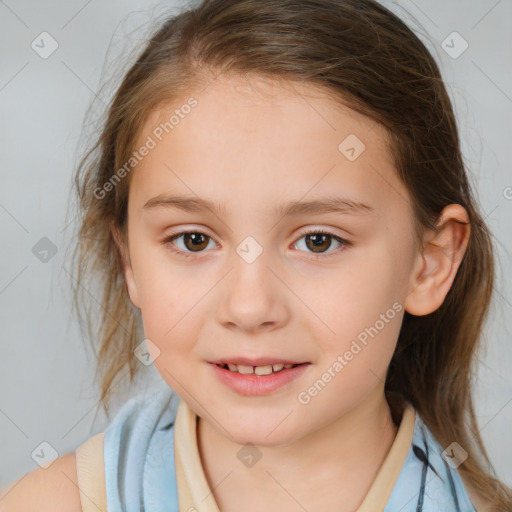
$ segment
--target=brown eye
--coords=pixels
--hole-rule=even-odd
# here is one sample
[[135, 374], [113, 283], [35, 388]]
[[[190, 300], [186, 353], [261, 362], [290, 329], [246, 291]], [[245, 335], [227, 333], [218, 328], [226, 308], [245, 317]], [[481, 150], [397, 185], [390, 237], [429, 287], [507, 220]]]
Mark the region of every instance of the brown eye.
[[[352, 243], [332, 233], [319, 230], [310, 230], [302, 235], [300, 239], [295, 244], [301, 250], [326, 257], [330, 256], [339, 252], [351, 244]], [[339, 245], [333, 249], [335, 250], [330, 250], [333, 244], [333, 239], [335, 244]], [[304, 243], [305, 249], [300, 247], [301, 243], [304, 238]]]
[[[214, 242], [208, 235], [200, 232], [191, 231], [189, 232], [181, 232], [170, 236], [163, 240], [163, 244], [170, 247], [169, 248], [174, 252], [186, 258], [194, 257], [194, 253], [204, 252], [204, 249], [208, 246], [209, 242]], [[177, 247], [177, 243], [179, 239], [183, 239], [181, 242], [182, 247]]]
[[182, 236], [184, 236], [183, 242], [186, 248], [190, 250], [195, 252], [200, 251], [205, 248], [208, 244], [209, 237], [203, 233], [195, 232], [193, 233], [186, 233]]
[[[194, 258], [195, 254], [203, 253], [211, 241], [215, 247], [215, 241], [210, 237], [204, 233], [196, 231], [189, 231], [187, 232], [181, 232], [170, 236], [163, 240], [163, 245], [167, 246], [175, 253], [186, 258]], [[332, 233], [319, 230], [311, 230], [303, 235], [294, 245], [299, 245], [304, 238], [306, 249], [300, 249], [311, 253], [326, 257], [339, 252], [352, 244], [352, 243]], [[335, 250], [328, 251], [333, 246], [333, 241], [339, 245]], [[178, 247], [178, 240], [183, 239], [181, 242], [182, 247]]]
[[331, 235], [325, 234], [309, 234], [305, 236], [306, 242], [306, 246], [314, 252], [323, 252], [328, 249], [331, 245], [331, 239], [332, 239]]

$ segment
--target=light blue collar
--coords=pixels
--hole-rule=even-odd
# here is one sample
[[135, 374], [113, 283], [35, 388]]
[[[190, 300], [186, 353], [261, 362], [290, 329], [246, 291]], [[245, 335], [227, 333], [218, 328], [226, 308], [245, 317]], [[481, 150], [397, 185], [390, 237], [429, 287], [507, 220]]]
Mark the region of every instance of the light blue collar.
[[[104, 452], [108, 512], [179, 512], [174, 461], [174, 422], [180, 398], [169, 388], [152, 393], [148, 396], [138, 395], [131, 398], [122, 406], [105, 431]], [[458, 472], [441, 457], [442, 449], [419, 416], [416, 413], [412, 444], [393, 491], [384, 512], [475, 512]]]

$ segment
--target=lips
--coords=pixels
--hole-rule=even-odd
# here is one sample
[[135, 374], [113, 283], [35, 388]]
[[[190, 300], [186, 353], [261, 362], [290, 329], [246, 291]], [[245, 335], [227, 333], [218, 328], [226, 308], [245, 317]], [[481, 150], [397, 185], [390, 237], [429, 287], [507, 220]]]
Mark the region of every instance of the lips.
[[276, 364], [291, 365], [296, 365], [306, 363], [305, 361], [289, 360], [282, 359], [275, 357], [263, 357], [252, 359], [247, 358], [243, 357], [225, 357], [227, 358], [218, 359], [210, 362], [216, 365], [230, 365], [228, 364], [236, 365], [251, 366], [255, 367], [260, 366], [264, 366]]
[[[236, 371], [226, 368], [219, 363], [210, 362], [209, 364], [215, 375], [222, 383], [233, 391], [244, 396], [262, 396], [270, 394], [281, 388], [292, 385], [291, 383], [297, 379], [306, 371], [310, 363], [301, 363], [293, 365], [293, 361], [290, 361], [292, 368], [285, 368], [283, 364], [275, 363], [271, 366], [269, 365], [259, 366], [245, 365], [235, 366], [231, 363], [231, 365]], [[276, 360], [267, 358], [251, 360], [240, 358], [232, 358], [231, 360], [238, 361], [242, 360], [251, 362], [263, 360], [263, 361]], [[274, 365], [278, 368], [278, 371], [270, 371]]]

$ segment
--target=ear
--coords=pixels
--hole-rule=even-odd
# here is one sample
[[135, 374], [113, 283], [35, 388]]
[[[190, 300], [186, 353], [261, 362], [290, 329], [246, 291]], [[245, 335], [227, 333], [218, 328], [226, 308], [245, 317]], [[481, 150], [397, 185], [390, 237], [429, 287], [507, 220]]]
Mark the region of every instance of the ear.
[[441, 306], [452, 285], [468, 244], [470, 235], [470, 226], [467, 212], [461, 205], [452, 204], [445, 207], [441, 213], [435, 231], [429, 230], [425, 237], [423, 250], [418, 254], [416, 263], [412, 272], [408, 294], [404, 302], [404, 309], [411, 314], [418, 316], [426, 315], [435, 311]]
[[111, 221], [110, 228], [111, 232], [118, 249], [121, 257], [124, 277], [126, 288], [129, 295], [130, 299], [134, 306], [140, 309], [140, 305], [137, 288], [132, 269], [128, 248], [117, 226]]

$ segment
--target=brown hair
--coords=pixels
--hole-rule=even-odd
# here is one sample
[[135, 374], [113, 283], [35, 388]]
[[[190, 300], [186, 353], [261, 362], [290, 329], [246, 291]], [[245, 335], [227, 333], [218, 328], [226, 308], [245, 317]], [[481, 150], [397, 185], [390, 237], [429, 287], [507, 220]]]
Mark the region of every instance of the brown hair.
[[[452, 107], [436, 62], [418, 37], [395, 15], [372, 0], [206, 0], [164, 20], [127, 73], [110, 103], [99, 139], [79, 163], [75, 178], [81, 216], [74, 256], [76, 264], [74, 303], [80, 317], [85, 317], [93, 345], [98, 345], [97, 360], [101, 378], [101, 400], [107, 411], [114, 379], [127, 366], [131, 381], [140, 365], [132, 353], [143, 337], [140, 313], [129, 300], [122, 270], [122, 257], [110, 231], [113, 224], [126, 240], [127, 199], [131, 173], [99, 199], [94, 191], [101, 187], [129, 160], [142, 125], [159, 106], [186, 96], [192, 88], [206, 83], [217, 73], [250, 74], [304, 83], [321, 88], [333, 97], [384, 126], [389, 131], [397, 171], [413, 199], [417, 241], [425, 229], [434, 229], [440, 213], [447, 204], [460, 204], [467, 210], [471, 228], [470, 241], [454, 282], [442, 306], [430, 315], [416, 316], [405, 313], [397, 347], [388, 370], [386, 393], [399, 393], [412, 404], [443, 447], [456, 440], [470, 455], [459, 468], [483, 498], [494, 504], [493, 510], [510, 510], [506, 505], [512, 494], [496, 477], [477, 428], [471, 391], [476, 359], [493, 292], [495, 268], [491, 235], [480, 214], [467, 177], [459, 145], [459, 135]], [[104, 309], [96, 330], [83, 285], [95, 276], [99, 281]]]

